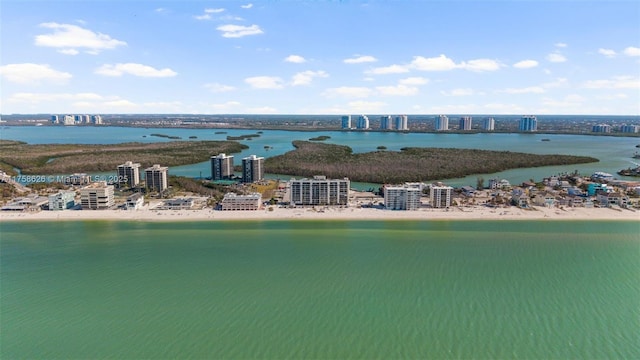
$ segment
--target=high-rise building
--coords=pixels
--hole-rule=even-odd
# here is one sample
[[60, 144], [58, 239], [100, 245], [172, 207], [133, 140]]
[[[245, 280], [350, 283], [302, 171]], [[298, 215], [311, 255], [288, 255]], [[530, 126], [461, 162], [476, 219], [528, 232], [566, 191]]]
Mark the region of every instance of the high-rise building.
[[492, 117], [488, 117], [483, 120], [483, 130], [486, 131], [494, 131], [495, 129], [495, 119]]
[[432, 186], [430, 190], [430, 196], [431, 204], [433, 208], [446, 208], [450, 207], [451, 203], [451, 196], [453, 188], [448, 186]]
[[392, 117], [390, 115], [388, 116], [382, 116], [380, 119], [380, 129], [383, 130], [392, 130], [393, 127], [391, 126], [393, 125], [392, 121]]
[[532, 115], [526, 115], [521, 117], [521, 119], [519, 123], [519, 131], [526, 132], [533, 132], [537, 131], [537, 117]]
[[623, 125], [620, 127], [620, 131], [624, 133], [636, 133], [640, 132], [640, 125]]
[[83, 116], [81, 115], [76, 115], [72, 116], [74, 117], [74, 123], [77, 124], [82, 124], [83, 118]]
[[255, 155], [251, 155], [242, 159], [242, 183], [250, 183], [259, 181], [264, 178], [264, 157], [258, 157]]
[[447, 116], [445, 115], [439, 115], [435, 120], [435, 130], [438, 131], [448, 131], [449, 129], [449, 120]]
[[74, 117], [71, 115], [65, 115], [63, 118], [63, 124], [66, 125], [74, 125]]
[[106, 182], [96, 182], [85, 187], [80, 190], [81, 204], [83, 210], [100, 210], [109, 209], [113, 207], [115, 203], [114, 200], [114, 185], [107, 185]]
[[393, 210], [418, 210], [421, 205], [421, 196], [422, 192], [419, 187], [403, 186], [384, 186], [384, 204], [386, 209]]
[[59, 123], [59, 119], [58, 115], [52, 115], [51, 118], [51, 123], [53, 124], [57, 124]]
[[122, 164], [117, 167], [118, 183], [123, 184], [127, 184], [128, 187], [132, 188], [136, 186], [140, 183], [140, 163], [132, 163], [130, 160]]
[[611, 131], [611, 126], [607, 124], [597, 124], [599, 125], [594, 125], [592, 128], [592, 132], [605, 133], [610, 133]]
[[395, 129], [399, 131], [404, 131], [408, 130], [408, 116], [406, 115], [400, 115], [395, 117]]
[[210, 157], [211, 167], [211, 179], [215, 181], [216, 180], [223, 180], [232, 178], [234, 174], [234, 157], [231, 155], [227, 155], [223, 153]]
[[357, 121], [356, 128], [364, 130], [365, 129], [369, 129], [370, 124], [369, 121], [368, 117], [365, 115], [360, 115]]
[[95, 115], [91, 116], [91, 122], [94, 124], [99, 125], [103, 124], [102, 117], [99, 115]]
[[464, 130], [466, 131], [471, 130], [472, 126], [472, 117], [470, 116], [461, 116], [459, 122], [459, 130]]
[[351, 129], [351, 117], [350, 115], [346, 115], [341, 117], [341, 125], [342, 129]]
[[294, 179], [290, 180], [290, 203], [296, 205], [347, 205], [350, 186], [350, 182], [348, 178], [340, 179], [328, 179], [324, 176], [314, 176], [314, 179], [302, 179], [298, 180]]
[[145, 181], [147, 189], [156, 191], [161, 192], [168, 188], [168, 167], [163, 167], [158, 164], [152, 165], [152, 167], [145, 169]]

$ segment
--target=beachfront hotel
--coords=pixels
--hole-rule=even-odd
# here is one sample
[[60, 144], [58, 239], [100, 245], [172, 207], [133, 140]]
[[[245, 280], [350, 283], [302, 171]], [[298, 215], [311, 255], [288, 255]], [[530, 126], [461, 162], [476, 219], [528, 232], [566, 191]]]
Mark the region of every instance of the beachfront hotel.
[[524, 132], [533, 132], [537, 131], [537, 117], [532, 115], [526, 115], [521, 117], [519, 124], [519, 131]]
[[132, 188], [137, 186], [140, 182], [140, 164], [128, 161], [117, 167], [118, 181], [121, 184], [127, 184], [128, 187]]
[[449, 129], [449, 120], [447, 116], [445, 115], [440, 115], [435, 118], [435, 130], [438, 131], [448, 131]]
[[228, 155], [221, 153], [216, 156], [212, 156], [210, 160], [211, 164], [211, 178], [213, 181], [220, 180], [226, 180], [232, 178], [234, 174], [234, 158], [232, 155]]
[[403, 185], [405, 186], [384, 186], [384, 203], [385, 209], [392, 210], [418, 210], [421, 205], [421, 198], [422, 190], [418, 187]]
[[341, 128], [344, 129], [351, 129], [351, 117], [350, 115], [346, 115], [341, 117]]
[[430, 190], [430, 194], [431, 206], [434, 208], [449, 208], [451, 204], [451, 197], [453, 188], [449, 186], [432, 186]]
[[160, 192], [165, 191], [168, 187], [168, 167], [163, 167], [158, 164], [152, 165], [152, 167], [145, 169], [145, 180], [146, 188], [150, 190], [154, 190]]
[[262, 197], [260, 193], [253, 193], [245, 195], [238, 195], [234, 193], [226, 193], [221, 203], [221, 210], [226, 211], [246, 211], [259, 210], [261, 205], [261, 199]]
[[95, 182], [85, 187], [80, 190], [81, 205], [83, 210], [104, 210], [112, 208], [115, 204], [114, 199], [114, 185], [107, 185], [106, 182]]
[[75, 205], [75, 195], [76, 195], [75, 191], [61, 191], [56, 194], [51, 195], [48, 197], [49, 203], [49, 210], [53, 211], [57, 211], [69, 209], [73, 208]]
[[251, 155], [242, 159], [242, 183], [250, 183], [259, 181], [264, 178], [264, 157], [258, 157], [255, 155]]
[[327, 179], [326, 176], [314, 176], [314, 179], [292, 179], [289, 181], [290, 195], [290, 203], [297, 206], [328, 205], [348, 205], [350, 182], [348, 178], [340, 179]]
[[459, 122], [459, 130], [463, 130], [467, 131], [472, 129], [472, 117], [470, 116], [461, 116]]

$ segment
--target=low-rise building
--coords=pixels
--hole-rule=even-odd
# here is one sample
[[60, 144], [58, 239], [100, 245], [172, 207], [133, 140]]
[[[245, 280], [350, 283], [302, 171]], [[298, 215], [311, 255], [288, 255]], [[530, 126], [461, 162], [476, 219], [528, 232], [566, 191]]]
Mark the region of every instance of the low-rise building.
[[194, 199], [190, 198], [177, 198], [175, 199], [166, 199], [163, 203], [158, 209], [171, 210], [191, 210], [194, 206]]
[[96, 182], [85, 187], [80, 190], [81, 205], [83, 210], [101, 210], [113, 208], [115, 204], [114, 197], [114, 185], [109, 185], [105, 182]]
[[76, 195], [74, 191], [61, 191], [56, 194], [48, 196], [49, 210], [56, 211], [70, 209], [75, 207], [75, 195]]
[[404, 185], [406, 186], [384, 186], [384, 205], [387, 210], [418, 210], [421, 205], [421, 196], [422, 192], [419, 187], [413, 187]]
[[553, 194], [546, 192], [543, 191], [541, 192], [536, 193], [533, 199], [533, 203], [538, 206], [552, 207], [555, 206], [556, 202], [556, 198]]
[[226, 211], [251, 210], [259, 210], [261, 206], [261, 201], [262, 197], [260, 193], [253, 193], [245, 195], [238, 195], [234, 193], [226, 193], [221, 203], [221, 210]]
[[125, 204], [125, 208], [128, 210], [137, 210], [142, 208], [144, 204], [144, 196], [140, 193], [135, 193], [129, 196], [128, 196]]

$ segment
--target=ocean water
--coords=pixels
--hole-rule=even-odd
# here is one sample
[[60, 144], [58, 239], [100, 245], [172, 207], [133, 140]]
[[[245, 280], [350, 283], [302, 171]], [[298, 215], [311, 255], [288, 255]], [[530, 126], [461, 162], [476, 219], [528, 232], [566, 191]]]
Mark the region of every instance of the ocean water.
[[0, 358], [367, 358], [545, 358], [640, 359], [640, 222], [622, 221], [294, 221], [162, 222], [87, 221], [83, 222], [0, 222]]

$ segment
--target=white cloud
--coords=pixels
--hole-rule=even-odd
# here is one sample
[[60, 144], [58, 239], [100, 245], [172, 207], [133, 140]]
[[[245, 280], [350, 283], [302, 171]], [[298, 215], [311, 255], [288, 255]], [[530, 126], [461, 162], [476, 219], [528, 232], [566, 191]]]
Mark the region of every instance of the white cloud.
[[640, 56], [640, 48], [636, 47], [628, 47], [624, 49], [623, 53], [628, 56]]
[[595, 80], [588, 81], [583, 83], [583, 87], [590, 89], [640, 89], [640, 78], [632, 76], [618, 76], [611, 79]]
[[292, 86], [306, 85], [310, 84], [314, 78], [325, 78], [329, 75], [324, 71], [303, 71], [305, 72], [300, 72], [294, 75], [292, 81]]
[[467, 70], [476, 72], [493, 71], [499, 70], [501, 66], [497, 61], [489, 59], [476, 59], [474, 60], [470, 60], [466, 62], [462, 62], [459, 67]]
[[441, 91], [440, 93], [445, 96], [469, 96], [474, 94], [473, 90], [469, 88], [459, 88], [448, 91], [450, 92], [445, 91]]
[[306, 61], [307, 60], [303, 57], [298, 55], [290, 55], [284, 59], [285, 62], [298, 63], [305, 63]]
[[283, 88], [283, 83], [282, 79], [278, 77], [264, 76], [259, 76], [255, 77], [250, 77], [245, 79], [245, 82], [254, 88], [261, 89], [279, 89]]
[[566, 48], [568, 45], [565, 43], [556, 43], [555, 46], [559, 48]]
[[409, 86], [400, 84], [395, 86], [379, 86], [375, 88], [381, 95], [390, 96], [411, 96], [417, 94], [420, 90], [416, 87]]
[[349, 64], [365, 63], [372, 62], [376, 62], [377, 60], [375, 57], [371, 56], [357, 56], [359, 57], [344, 59], [343, 62]]
[[567, 87], [569, 84], [568, 79], [564, 78], [558, 78], [553, 81], [542, 85], [543, 88], [556, 88]]
[[196, 15], [193, 17], [197, 20], [211, 20], [212, 18], [213, 17], [209, 14], [205, 14], [201, 15]]
[[377, 101], [373, 102], [367, 101], [353, 101], [348, 103], [349, 108], [351, 112], [368, 113], [376, 112], [383, 108], [383, 107], [387, 105], [386, 103]]
[[208, 83], [203, 85], [203, 87], [204, 87], [215, 93], [220, 93], [234, 91], [236, 88], [232, 86], [216, 83]]
[[272, 107], [266, 106], [262, 107], [258, 107], [246, 109], [248, 113], [257, 114], [264, 114], [271, 113], [269, 114], [277, 113], [277, 109]]
[[226, 10], [223, 8], [208, 8], [204, 10], [204, 14], [194, 16], [195, 19], [200, 20], [211, 20], [212, 18], [211, 14], [215, 14], [224, 12]]
[[599, 50], [598, 48], [598, 53], [603, 55], [609, 58], [612, 58], [616, 56], [617, 55], [615, 51], [611, 49], [607, 49], [601, 48]]
[[547, 55], [546, 59], [551, 62], [558, 63], [566, 62], [567, 61], [566, 57], [558, 53], [552, 53], [548, 55]]
[[241, 103], [236, 101], [228, 101], [224, 103], [210, 104], [209, 106], [214, 109], [218, 111], [227, 110], [234, 108], [241, 105]]
[[406, 66], [398, 65], [389, 65], [391, 66], [374, 68], [372, 69], [367, 71], [366, 73], [371, 74], [378, 74], [376, 75], [385, 74], [392, 74], [405, 73], [409, 72], [409, 70]]
[[245, 26], [228, 24], [229, 25], [222, 25], [216, 28], [222, 32], [222, 36], [228, 38], [238, 38], [251, 35], [255, 35], [262, 34], [263, 32], [258, 25]]
[[[58, 50], [58, 52], [67, 55], [78, 55], [80, 52], [78, 50], [74, 49], [60, 49], [62, 50]], [[89, 52], [88, 50], [88, 53], [94, 54], [93, 52]]]
[[586, 99], [579, 95], [575, 94], [571, 94], [559, 100], [554, 98], [545, 98], [542, 100], [542, 104], [547, 107], [558, 108], [562, 109], [573, 108], [577, 108], [581, 107], [584, 103]]
[[399, 83], [403, 85], [424, 85], [428, 83], [429, 79], [422, 77], [410, 77], [403, 79], [399, 80]]
[[160, 69], [156, 69], [150, 66], [134, 63], [119, 63], [114, 65], [108, 64], [103, 65], [94, 71], [95, 73], [101, 75], [114, 77], [118, 77], [127, 74], [142, 77], [172, 77], [177, 75], [176, 72], [168, 68]]
[[536, 67], [539, 65], [538, 61], [534, 60], [523, 60], [513, 64], [514, 69], [515, 68], [522, 69], [527, 69]]
[[117, 98], [106, 98], [101, 95], [93, 93], [74, 93], [76, 94], [68, 93], [26, 93], [14, 93], [9, 99], [10, 102], [24, 102], [31, 103], [52, 102], [56, 102], [68, 100], [83, 101], [93, 101], [114, 100]]
[[225, 11], [225, 9], [223, 8], [207, 8], [209, 9], [205, 9], [204, 12], [209, 14], [214, 13], [220, 13]]
[[69, 73], [60, 71], [53, 69], [47, 64], [22, 63], [20, 64], [11, 64], [0, 66], [0, 75], [10, 82], [26, 85], [37, 85], [44, 81], [64, 84], [73, 76]]
[[245, 9], [249, 9], [253, 7], [253, 4], [251, 3], [249, 3], [245, 5], [241, 5], [241, 8]]
[[531, 86], [533, 87], [517, 88], [509, 88], [503, 91], [503, 92], [511, 94], [528, 94], [532, 93], [537, 94], [543, 93], [545, 92], [544, 88], [543, 88], [539, 86]]
[[330, 88], [326, 90], [321, 94], [327, 97], [351, 97], [362, 98], [370, 96], [372, 94], [372, 90], [368, 88], [364, 87], [350, 87], [342, 86], [344, 87]]
[[453, 60], [442, 54], [437, 57], [427, 58], [420, 56], [415, 56], [411, 64], [412, 67], [418, 70], [425, 71], [446, 71], [455, 69], [457, 66]]
[[61, 53], [68, 54], [78, 54], [78, 49], [82, 49], [91, 54], [96, 54], [103, 50], [113, 49], [119, 46], [126, 46], [126, 42], [111, 38], [109, 35], [94, 32], [76, 25], [69, 24], [47, 23], [43, 23], [39, 26], [50, 29], [53, 29], [53, 33], [40, 35], [35, 36], [35, 45], [40, 46], [57, 48]]

